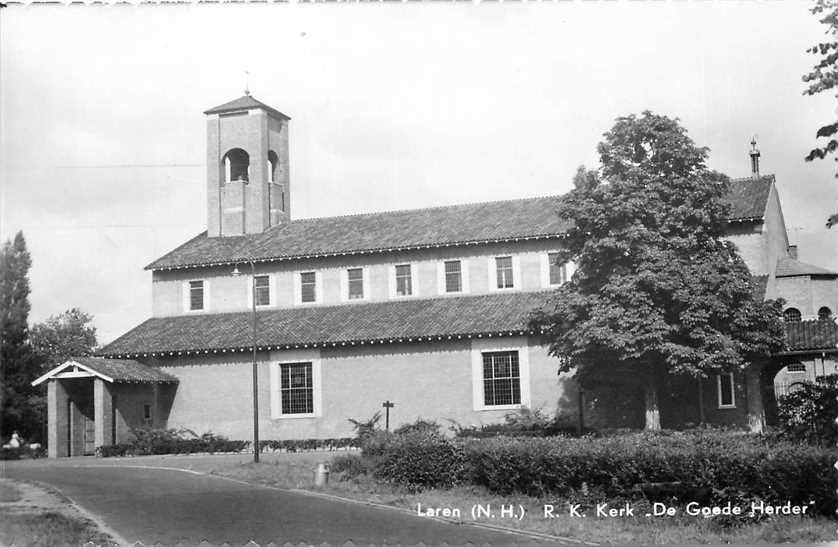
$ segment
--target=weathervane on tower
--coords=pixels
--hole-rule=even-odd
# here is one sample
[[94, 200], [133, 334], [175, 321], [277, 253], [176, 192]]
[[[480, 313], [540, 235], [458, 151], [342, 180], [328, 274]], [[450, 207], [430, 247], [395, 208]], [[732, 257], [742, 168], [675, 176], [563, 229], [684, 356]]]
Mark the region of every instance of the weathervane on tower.
[[248, 70], [244, 70], [245, 78], [245, 88], [244, 93], [246, 96], [250, 96], [249, 83], [249, 72]]

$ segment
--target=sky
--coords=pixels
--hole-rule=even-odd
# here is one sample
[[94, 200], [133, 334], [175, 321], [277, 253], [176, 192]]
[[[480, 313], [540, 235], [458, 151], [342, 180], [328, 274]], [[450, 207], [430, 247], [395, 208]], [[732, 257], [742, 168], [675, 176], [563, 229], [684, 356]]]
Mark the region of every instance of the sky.
[[824, 221], [838, 206], [837, 166], [832, 160], [804, 163], [818, 127], [835, 119], [835, 96], [804, 97], [801, 77], [816, 60], [804, 50], [825, 35], [808, 2], [474, 2], [296, 3], [279, 4], [10, 5], [0, 12], [0, 238], [6, 240], [22, 229], [32, 256], [30, 323], [35, 323], [75, 306], [93, 315], [101, 343], [109, 342], [151, 315], [151, 274], [143, 267], [206, 228], [206, 109], [241, 96], [247, 84], [255, 98], [290, 116], [291, 218], [315, 217], [558, 194], [568, 191], [577, 166], [597, 166], [596, 145], [617, 117], [648, 110], [678, 118], [697, 144], [711, 148], [708, 165], [733, 177], [749, 176], [749, 143], [755, 134], [762, 154], [761, 173], [775, 173], [789, 235], [803, 261], [838, 270], [838, 229], [826, 230]]

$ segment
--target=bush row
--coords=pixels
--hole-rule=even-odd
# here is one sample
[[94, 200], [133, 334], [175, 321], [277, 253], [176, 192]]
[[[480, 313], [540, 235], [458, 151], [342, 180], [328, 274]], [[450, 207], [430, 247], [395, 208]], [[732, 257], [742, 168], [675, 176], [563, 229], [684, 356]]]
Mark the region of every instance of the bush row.
[[[132, 430], [134, 438], [131, 442], [97, 447], [96, 454], [101, 457], [174, 454], [240, 452], [251, 449], [252, 445], [251, 441], [229, 440], [222, 436], [209, 433], [205, 433], [199, 436], [187, 429], [171, 429], [165, 430], [143, 428]], [[285, 451], [290, 452], [320, 450], [333, 450], [360, 446], [360, 441], [353, 438], [338, 438], [332, 439], [282, 440], [266, 440], [259, 443], [261, 451]]]
[[46, 455], [46, 450], [42, 447], [32, 449], [29, 445], [26, 445], [15, 448], [11, 447], [0, 447], [0, 461], [5, 460], [33, 459], [47, 456]]
[[[771, 503], [815, 504], [814, 511], [832, 515], [836, 508], [837, 475], [832, 467], [838, 453], [834, 450], [773, 440], [757, 435], [728, 432], [699, 431], [667, 435], [639, 433], [612, 437], [554, 438], [506, 438], [451, 440], [436, 434], [395, 435], [379, 433], [368, 438], [363, 453], [370, 463], [374, 477], [403, 485], [413, 490], [466, 483], [481, 485], [498, 494], [520, 493], [538, 496], [553, 495], [567, 497], [591, 489], [608, 498], [627, 498], [664, 496], [685, 501], [744, 504], [758, 500]], [[650, 487], [655, 483], [666, 483], [667, 487], [655, 493]]]

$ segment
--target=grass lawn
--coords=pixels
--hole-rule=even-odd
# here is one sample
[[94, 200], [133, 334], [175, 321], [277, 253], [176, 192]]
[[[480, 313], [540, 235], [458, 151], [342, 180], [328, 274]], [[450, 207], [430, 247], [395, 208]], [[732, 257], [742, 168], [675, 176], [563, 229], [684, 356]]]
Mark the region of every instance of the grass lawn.
[[0, 545], [57, 547], [71, 545], [82, 545], [89, 541], [99, 544], [107, 543], [107, 538], [100, 537], [96, 525], [89, 521], [70, 517], [60, 512], [52, 511], [43, 512], [21, 511], [0, 507]]
[[[365, 475], [353, 478], [333, 474], [327, 487], [318, 489], [313, 486], [312, 473], [317, 464], [344, 452], [311, 452], [307, 453], [264, 454], [260, 464], [254, 464], [247, 455], [237, 458], [191, 460], [188, 468], [255, 483], [278, 487], [314, 490], [362, 501], [369, 501], [407, 509], [416, 513], [417, 506], [459, 508], [461, 512], [460, 520], [467, 522], [476, 521], [534, 532], [599, 543], [624, 543], [689, 544], [819, 542], [835, 540], [838, 535], [838, 520], [826, 517], [805, 518], [793, 516], [770, 517], [758, 522], [749, 521], [725, 526], [721, 519], [682, 515], [671, 517], [646, 517], [644, 505], [634, 503], [636, 516], [608, 518], [572, 518], [567, 511], [567, 500], [543, 499], [520, 495], [498, 496], [480, 487], [466, 486], [448, 489], [429, 489], [416, 494], [399, 487], [381, 483]], [[474, 519], [471, 514], [472, 507], [477, 504], [490, 507], [495, 516]], [[501, 506], [515, 506], [515, 518], [505, 518], [500, 515]], [[554, 504], [556, 518], [544, 518], [544, 504]], [[519, 519], [520, 505], [526, 509], [523, 518]], [[187, 464], [187, 459], [181, 459], [179, 465]]]
[[101, 532], [95, 523], [83, 517], [63, 500], [43, 489], [24, 483], [14, 484], [6, 480], [0, 480], [0, 545], [43, 547], [78, 545], [91, 541], [98, 545], [114, 544], [111, 537]]

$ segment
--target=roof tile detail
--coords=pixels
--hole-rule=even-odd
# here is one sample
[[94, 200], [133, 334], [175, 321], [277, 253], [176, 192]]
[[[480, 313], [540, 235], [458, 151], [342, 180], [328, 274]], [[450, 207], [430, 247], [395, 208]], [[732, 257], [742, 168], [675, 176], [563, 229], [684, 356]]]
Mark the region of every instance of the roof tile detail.
[[154, 367], [143, 364], [136, 361], [124, 359], [109, 359], [90, 357], [74, 357], [70, 359], [103, 375], [111, 378], [116, 382], [164, 383], [177, 383], [178, 379]]
[[817, 266], [801, 262], [795, 259], [787, 257], [779, 257], [775, 273], [776, 277], [789, 277], [796, 276], [819, 275], [838, 277], [838, 272], [831, 271]]
[[[204, 232], [148, 265], [146, 269], [154, 270], [239, 262], [250, 260], [284, 260], [298, 258], [422, 248], [540, 237], [560, 237], [570, 225], [555, 214], [560, 195], [533, 198], [343, 216], [294, 220], [283, 225], [270, 228], [263, 233], [230, 237], [210, 237]], [[727, 199], [731, 206], [731, 220], [762, 218], [774, 178], [768, 176], [757, 179], [735, 179]]]
[[538, 237], [558, 237], [566, 231], [568, 224], [556, 215], [557, 197], [545, 197], [355, 215], [295, 220], [269, 229], [263, 233], [231, 237], [207, 237], [205, 232], [145, 267], [152, 270], [233, 262], [249, 260], [286, 259], [399, 249], [409, 249], [493, 241], [502, 241]]
[[247, 110], [253, 108], [260, 108], [289, 121], [290, 117], [275, 109], [255, 99], [247, 93], [246, 95], [234, 100], [212, 108], [204, 112], [206, 115]]
[[786, 329], [787, 349], [789, 351], [822, 350], [838, 348], [838, 325], [834, 319], [815, 319], [796, 322], [787, 322], [785, 325]]
[[[526, 331], [530, 312], [543, 304], [548, 293], [541, 291], [379, 302], [375, 303], [283, 309], [257, 312], [257, 346], [273, 346], [402, 340], [483, 334], [505, 333]], [[100, 350], [98, 354], [108, 356], [245, 348], [251, 347], [251, 312], [150, 318]]]

